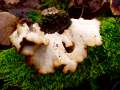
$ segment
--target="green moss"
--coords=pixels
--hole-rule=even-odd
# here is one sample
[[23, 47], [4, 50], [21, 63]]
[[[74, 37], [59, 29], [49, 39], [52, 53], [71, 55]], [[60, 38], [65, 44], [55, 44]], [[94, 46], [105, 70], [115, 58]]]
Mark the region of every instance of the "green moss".
[[103, 45], [99, 47], [89, 48], [88, 53], [88, 58], [81, 63], [75, 73], [64, 74], [60, 71], [62, 70], [57, 70], [54, 74], [42, 75], [37, 75], [34, 69], [29, 67], [25, 64], [25, 57], [18, 54], [16, 52], [14, 48], [9, 49], [2, 52], [0, 52], [0, 79], [4, 79], [5, 82], [3, 86], [1, 86], [1, 89], [5, 90], [8, 86], [17, 86], [21, 88], [23, 89], [21, 90], [61, 90], [64, 88], [71, 87], [75, 87], [79, 86], [84, 89], [85, 87], [82, 86], [85, 81], [88, 81], [92, 90], [97, 90], [101, 89], [99, 83], [97, 82], [97, 78], [102, 76], [103, 75], [107, 75], [110, 79], [111, 80], [117, 77], [118, 79], [120, 72], [120, 59], [119, 61], [120, 55], [120, 31], [120, 19], [116, 19], [111, 17], [107, 18], [102, 18], [101, 21], [101, 33], [103, 40]]
[[41, 23], [42, 22], [42, 18], [43, 20], [44, 18], [41, 13], [33, 11], [31, 11], [27, 13], [27, 17], [33, 21], [31, 22], [36, 22]]

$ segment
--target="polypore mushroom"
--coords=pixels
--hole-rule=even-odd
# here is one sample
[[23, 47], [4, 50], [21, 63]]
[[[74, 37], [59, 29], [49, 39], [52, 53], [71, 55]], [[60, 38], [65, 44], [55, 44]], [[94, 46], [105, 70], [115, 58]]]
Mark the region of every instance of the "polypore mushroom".
[[[33, 24], [32, 27], [34, 27], [30, 30], [27, 25], [28, 24], [24, 24], [22, 25], [18, 25], [18, 27], [16, 31], [10, 36], [10, 39], [13, 44], [17, 49], [19, 52], [21, 47], [22, 47], [21, 53], [27, 56], [30, 56], [30, 62], [38, 69], [40, 73], [49, 73], [54, 71], [54, 67], [57, 67], [61, 65], [66, 65], [63, 71], [66, 72], [69, 70], [71, 71], [75, 71], [77, 65], [76, 62], [75, 62], [68, 57], [64, 47], [62, 43], [63, 42], [67, 45], [69, 46], [73, 44], [72, 43], [66, 36], [62, 35], [62, 36], [56, 32], [57, 33], [51, 34], [45, 34], [47, 35], [42, 34], [40, 34], [44, 32], [40, 32], [40, 30], [37, 24]], [[24, 38], [25, 40], [36, 44], [34, 45], [30, 45], [26, 44], [23, 46], [21, 46], [21, 44], [23, 41]], [[47, 41], [49, 41], [48, 45], [47, 46]]]
[[[49, 42], [48, 46], [40, 46], [38, 50], [36, 50], [35, 54], [31, 57], [32, 63], [37, 67], [35, 68], [39, 69], [39, 73], [46, 73], [50, 72], [48, 73], [54, 72], [54, 67], [57, 67], [61, 65], [65, 65], [64, 69], [63, 70], [64, 73], [68, 72], [66, 71], [70, 71], [74, 72], [76, 68], [77, 64], [72, 60], [71, 60], [67, 54], [67, 52], [66, 52], [64, 47], [62, 43], [63, 41], [63, 40], [66, 41], [68, 40], [64, 40], [65, 38], [63, 39], [57, 32], [53, 34], [46, 34], [45, 36], [47, 40], [48, 38]], [[71, 44], [72, 46], [72, 43], [68, 41], [68, 42], [64, 42], [64, 43], [68, 44], [67, 43], [70, 45]]]
[[[70, 33], [74, 34], [73, 37], [75, 41], [76, 39], [79, 43], [81, 40], [83, 40], [84, 44], [88, 46], [90, 46], [101, 45], [102, 43], [100, 34], [99, 30], [100, 32], [100, 22], [97, 20], [96, 19], [88, 20], [81, 18], [77, 19], [71, 19], [72, 23], [72, 24], [69, 28], [72, 32]], [[79, 39], [80, 41], [78, 41]]]
[[71, 39], [74, 43], [74, 49], [71, 53], [67, 53], [70, 55], [68, 56], [72, 58], [71, 59], [76, 61], [79, 62], [83, 61], [83, 59], [87, 57], [87, 52], [85, 48], [88, 46], [89, 46], [101, 45], [102, 43], [101, 38], [99, 30], [100, 31], [99, 27], [100, 29], [100, 22], [98, 20], [94, 19], [90, 20], [86, 20], [82, 18], [78, 18], [80, 19], [71, 19], [72, 23], [70, 27], [68, 28], [68, 32], [69, 31], [71, 35], [68, 35], [73, 37]]
[[47, 40], [44, 39], [44, 32], [40, 31], [40, 27], [39, 29], [37, 24], [33, 24], [31, 31], [26, 23], [23, 24], [18, 24], [17, 27], [16, 31], [12, 33], [14, 34], [10, 35], [10, 39], [12, 43], [17, 49], [17, 51], [19, 51], [21, 47], [20, 43], [22, 42], [24, 38], [28, 40], [29, 41], [31, 41], [37, 44], [45, 44], [46, 45], [47, 44]]
[[[69, 71], [73, 72], [75, 71], [77, 67], [77, 63], [78, 63], [84, 60], [87, 56], [87, 52], [85, 48], [88, 46], [101, 45], [102, 43], [99, 31], [100, 22], [95, 19], [91, 20], [85, 20], [81, 18], [79, 19], [71, 19], [72, 24], [70, 26], [68, 29], [64, 30], [65, 31], [61, 34], [57, 32], [51, 33], [46, 33], [44, 34], [43, 30], [42, 32], [38, 24], [34, 24], [30, 27], [26, 24], [25, 23], [21, 25], [22, 24], [18, 24], [18, 26], [16, 30], [10, 37], [10, 39], [12, 43], [17, 49], [20, 52], [28, 58], [30, 63], [33, 64], [38, 71], [40, 73], [44, 74], [48, 73], [52, 73], [55, 71], [55, 67], [58, 67], [62, 65], [65, 65], [63, 69], [63, 72], [66, 73]], [[67, 48], [71, 48], [69, 47], [73, 47], [73, 49], [71, 52], [67, 51]]]

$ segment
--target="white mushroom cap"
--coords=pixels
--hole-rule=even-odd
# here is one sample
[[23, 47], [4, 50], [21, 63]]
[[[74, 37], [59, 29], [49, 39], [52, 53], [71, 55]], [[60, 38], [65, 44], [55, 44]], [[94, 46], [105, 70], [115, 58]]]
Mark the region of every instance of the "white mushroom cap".
[[39, 29], [38, 24], [34, 23], [36, 24], [33, 24], [32, 29], [31, 31], [26, 23], [22, 24], [18, 24], [17, 27], [16, 31], [12, 33], [14, 34], [10, 35], [10, 40], [12, 43], [17, 49], [19, 51], [21, 47], [21, 45], [20, 45], [23, 40], [24, 39], [25, 39], [31, 42], [38, 44], [43, 44], [47, 45], [48, 43], [48, 42], [44, 37], [44, 32], [40, 31], [40, 27]]
[[89, 46], [101, 45], [102, 43], [101, 37], [100, 34], [100, 22], [99, 21], [95, 19], [89, 20], [85, 20], [82, 18], [78, 19], [71, 19], [72, 23], [72, 25], [68, 28], [72, 30], [72, 34], [73, 32], [75, 34], [75, 38], [79, 38], [77, 39], [81, 38], [83, 38], [79, 40], [83, 40], [86, 45]]
[[25, 22], [24, 24], [20, 25], [22, 24], [18, 24], [17, 27], [16, 31], [13, 32], [10, 36], [10, 40], [12, 43], [17, 49], [17, 51], [19, 51], [21, 46], [20, 44], [23, 40], [23, 37], [24, 39], [29, 31], [29, 28]]
[[71, 25], [66, 32], [69, 32], [69, 35], [67, 36], [71, 36], [71, 39], [74, 43], [74, 48], [73, 52], [69, 53], [68, 54], [70, 58], [71, 56], [71, 59], [77, 61], [78, 63], [83, 61], [85, 57], [86, 59], [87, 55], [87, 50], [85, 49], [87, 46], [91, 46], [100, 45], [102, 44], [101, 36], [100, 35], [100, 31], [99, 33], [100, 29], [100, 22], [98, 20], [94, 19], [90, 20], [86, 20], [82, 18], [78, 18], [80, 19], [71, 19], [72, 23]]

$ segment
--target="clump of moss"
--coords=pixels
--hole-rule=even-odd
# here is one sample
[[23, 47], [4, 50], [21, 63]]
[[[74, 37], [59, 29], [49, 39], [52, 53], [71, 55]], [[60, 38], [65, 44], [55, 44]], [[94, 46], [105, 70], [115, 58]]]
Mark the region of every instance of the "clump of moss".
[[30, 18], [32, 22], [36, 22], [41, 23], [43, 18], [44, 18], [40, 12], [34, 11], [30, 11], [27, 13], [27, 17], [29, 20]]
[[67, 88], [74, 88], [79, 86], [81, 89], [85, 90], [87, 85], [88, 87], [88, 89], [97, 90], [101, 90], [102, 88], [100, 82], [98, 82], [98, 78], [105, 75], [109, 78], [110, 82], [112, 79], [119, 78], [120, 78], [119, 73], [120, 75], [120, 59], [119, 61], [120, 55], [120, 49], [119, 51], [120, 45], [119, 43], [120, 39], [120, 19], [110, 17], [108, 18], [100, 18], [102, 24], [101, 25], [101, 33], [103, 40], [103, 45], [99, 47], [91, 48], [89, 48], [88, 53], [88, 58], [81, 63], [75, 73], [64, 74], [60, 71], [62, 70], [57, 70], [54, 74], [42, 75], [38, 75], [33, 68], [31, 68], [25, 64], [25, 57], [18, 54], [16, 52], [14, 48], [9, 49], [2, 52], [0, 52], [0, 80], [4, 81], [4, 82], [0, 87], [0, 89], [6, 90], [9, 86], [17, 86], [23, 90], [61, 90]]

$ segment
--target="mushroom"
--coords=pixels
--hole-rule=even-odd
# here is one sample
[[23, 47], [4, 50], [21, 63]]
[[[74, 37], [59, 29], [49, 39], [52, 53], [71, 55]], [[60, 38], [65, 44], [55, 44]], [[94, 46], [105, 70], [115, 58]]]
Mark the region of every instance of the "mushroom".
[[[53, 32], [55, 33], [45, 33], [42, 31], [41, 30], [40, 26], [36, 23], [32, 25], [29, 28], [28, 25], [26, 23], [22, 24], [18, 24], [16, 31], [10, 36], [10, 39], [12, 43], [17, 49], [20, 53], [26, 56], [29, 61], [30, 64], [34, 65], [37, 70], [40, 74], [52, 73], [54, 72], [56, 67], [58, 67], [62, 65], [64, 65], [63, 72], [66, 73], [69, 71], [73, 72], [76, 70], [77, 66], [77, 64], [83, 61], [87, 56], [87, 52], [86, 47], [89, 46], [101, 45], [102, 43], [100, 33], [99, 34], [100, 23], [98, 20], [94, 19], [90, 20], [86, 20], [81, 18], [77, 19], [71, 19], [72, 24], [70, 25], [68, 29], [65, 29], [63, 33]], [[72, 48], [73, 46], [73, 48], [70, 52], [66, 50], [68, 49], [66, 48]]]
[[[49, 42], [48, 46], [43, 46], [43, 45], [39, 47], [39, 50], [38, 48], [36, 52], [31, 58], [32, 62], [36, 67], [37, 68], [39, 73], [50, 73], [54, 72], [54, 68], [59, 66], [61, 65], [65, 65], [64, 69], [63, 70], [64, 74], [65, 73], [69, 71], [74, 72], [77, 66], [77, 63], [70, 59], [66, 52], [64, 47], [62, 43], [63, 41], [63, 37], [62, 39], [61, 35], [56, 32], [57, 33], [50, 34], [46, 34], [45, 36], [47, 40], [48, 38]], [[65, 42], [67, 44], [68, 46], [67, 42]], [[64, 40], [66, 41], [68, 40]], [[70, 44], [72, 44], [71, 42]]]
[[12, 43], [17, 49], [17, 51], [19, 51], [21, 47], [20, 43], [22, 42], [24, 38], [28, 40], [29, 41], [31, 41], [37, 44], [42, 44], [40, 43], [47, 44], [48, 43], [46, 39], [45, 41], [44, 34], [44, 32], [40, 31], [40, 27], [39, 29], [38, 24], [33, 24], [31, 31], [26, 23], [22, 24], [23, 25], [19, 24], [18, 23], [16, 31], [12, 33], [14, 34], [10, 35], [10, 39]]
[[[53, 72], [54, 71], [53, 67], [57, 67], [61, 65], [66, 65], [63, 71], [66, 72], [69, 70], [71, 71], [75, 71], [77, 63], [72, 60], [68, 57], [66, 53], [63, 45], [62, 42], [66, 43], [66, 45], [72, 45], [68, 38], [63, 35], [62, 36], [58, 33], [57, 32], [53, 34], [48, 34], [44, 35], [43, 32], [40, 32], [40, 27], [39, 29], [38, 24], [33, 24], [31, 30], [28, 28], [27, 24], [24, 23], [23, 25], [18, 25], [18, 27], [16, 31], [10, 36], [10, 39], [13, 44], [17, 49], [19, 51], [23, 54], [27, 56], [30, 56], [30, 61], [38, 70], [38, 72], [43, 73]], [[30, 45], [26, 44], [23, 46], [21, 46], [21, 44], [24, 40], [22, 39], [26, 39], [26, 41], [31, 42], [36, 44], [34, 45]], [[47, 41], [49, 41], [48, 45], [47, 46]], [[22, 47], [22, 50], [19, 49]]]
[[82, 62], [84, 59], [85, 58], [87, 57], [87, 52], [86, 47], [89, 46], [101, 45], [102, 43], [101, 37], [100, 35], [100, 31], [99, 33], [100, 29], [100, 22], [98, 20], [94, 19], [90, 20], [86, 20], [82, 18], [78, 18], [80, 19], [71, 19], [72, 23], [72, 25], [68, 28], [68, 32], [69, 31], [71, 35], [68, 35], [73, 37], [71, 39], [74, 43], [74, 50], [70, 53], [68, 53], [72, 60], [74, 60], [78, 62]]

